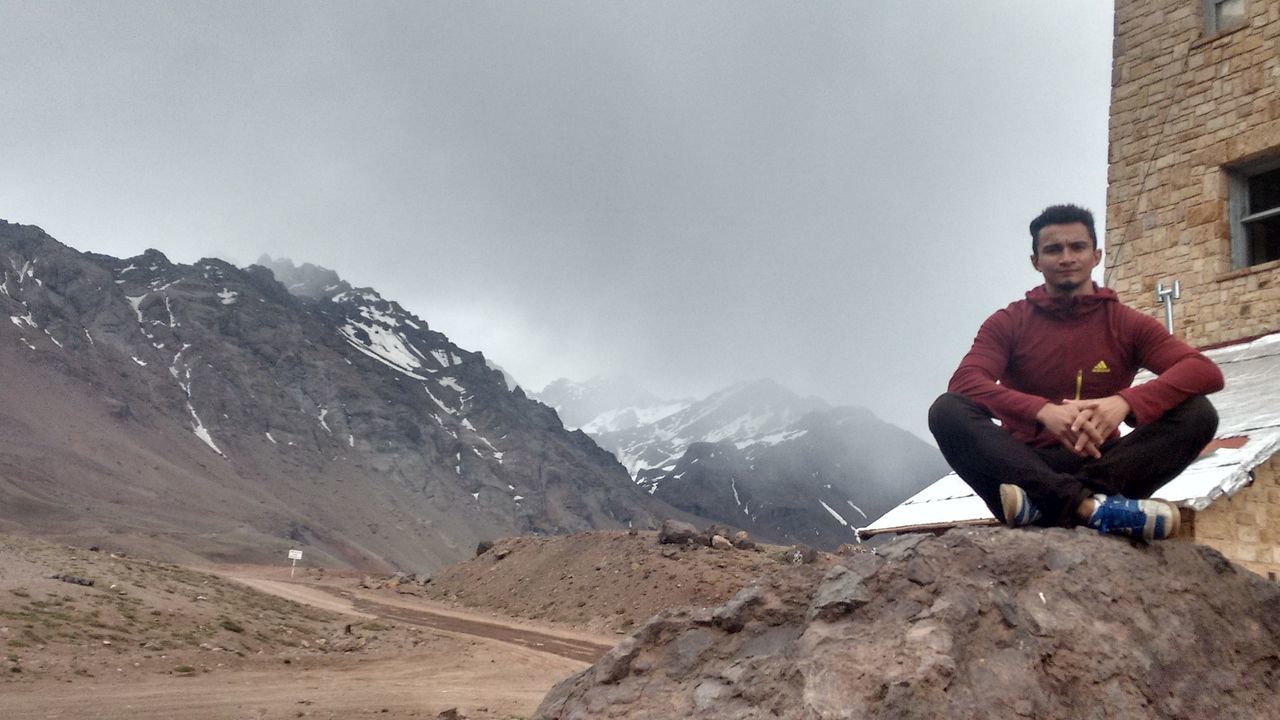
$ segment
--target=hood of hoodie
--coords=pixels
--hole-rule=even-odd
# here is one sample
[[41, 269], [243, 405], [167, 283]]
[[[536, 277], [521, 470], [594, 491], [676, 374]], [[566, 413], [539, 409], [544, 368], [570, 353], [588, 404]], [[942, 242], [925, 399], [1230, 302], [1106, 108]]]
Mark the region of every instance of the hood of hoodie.
[[1118, 295], [1111, 289], [1097, 286], [1095, 282], [1093, 294], [1067, 297], [1061, 296], [1050, 296], [1043, 285], [1037, 287], [1027, 292], [1025, 298], [1039, 311], [1059, 319], [1073, 319], [1082, 317], [1101, 310], [1108, 304], [1118, 302]]

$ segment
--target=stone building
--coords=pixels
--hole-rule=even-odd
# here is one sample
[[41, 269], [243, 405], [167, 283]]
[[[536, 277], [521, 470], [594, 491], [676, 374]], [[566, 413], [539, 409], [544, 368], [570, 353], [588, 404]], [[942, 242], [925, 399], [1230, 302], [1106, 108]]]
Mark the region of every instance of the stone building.
[[[1110, 131], [1105, 281], [1129, 305], [1173, 322], [1177, 334], [1208, 353], [1223, 370], [1228, 386], [1212, 398], [1222, 417], [1217, 438], [1194, 465], [1155, 494], [1183, 507], [1183, 535], [1218, 549], [1231, 559], [1273, 580], [1280, 574], [1280, 329], [1280, 0], [1116, 0]], [[936, 531], [958, 525], [994, 523], [986, 506], [952, 473], [859, 531], [863, 537], [885, 532]]]
[[[1178, 283], [1172, 313], [1176, 333], [1202, 349], [1235, 345], [1280, 330], [1280, 3], [1273, 0], [1116, 0], [1110, 129], [1105, 281], [1126, 303], [1163, 319], [1165, 310], [1155, 294]], [[1280, 460], [1274, 455], [1253, 469], [1253, 482], [1191, 514], [1189, 534], [1257, 572], [1274, 578], [1280, 569]], [[1252, 414], [1280, 414], [1280, 381], [1258, 378], [1236, 381], [1253, 383], [1264, 402]], [[1258, 417], [1235, 429], [1245, 439], [1266, 420]]]

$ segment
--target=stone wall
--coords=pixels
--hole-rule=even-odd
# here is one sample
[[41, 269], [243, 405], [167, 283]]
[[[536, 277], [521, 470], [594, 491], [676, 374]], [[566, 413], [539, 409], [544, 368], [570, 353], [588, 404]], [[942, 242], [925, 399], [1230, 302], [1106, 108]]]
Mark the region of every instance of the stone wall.
[[1182, 297], [1175, 305], [1175, 331], [1196, 346], [1208, 346], [1280, 330], [1280, 260], [1233, 271], [1231, 265], [1227, 166], [1280, 153], [1280, 2], [1248, 1], [1249, 21], [1243, 28], [1206, 37], [1203, 32], [1202, 3], [1197, 0], [1116, 0], [1106, 243], [1106, 282], [1128, 304], [1163, 320], [1163, 312], [1153, 296], [1157, 282], [1181, 281]]
[[1256, 469], [1254, 482], [1231, 497], [1217, 500], [1208, 509], [1194, 514], [1193, 539], [1218, 550], [1229, 558], [1264, 577], [1280, 578], [1280, 457], [1275, 456]]

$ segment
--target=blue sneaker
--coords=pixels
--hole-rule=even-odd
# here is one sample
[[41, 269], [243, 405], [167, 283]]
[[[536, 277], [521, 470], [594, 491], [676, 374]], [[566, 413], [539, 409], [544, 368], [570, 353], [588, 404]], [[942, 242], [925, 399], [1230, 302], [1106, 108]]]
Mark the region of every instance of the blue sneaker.
[[1040, 510], [1034, 506], [1026, 492], [1021, 487], [1011, 484], [1002, 484], [999, 488], [1005, 524], [1010, 527], [1028, 526], [1041, 518]]
[[1151, 499], [1131, 499], [1120, 496], [1108, 496], [1099, 494], [1094, 496], [1096, 506], [1086, 525], [1102, 534], [1118, 534], [1148, 541], [1168, 538], [1177, 533], [1180, 522], [1180, 514], [1176, 506], [1166, 501]]

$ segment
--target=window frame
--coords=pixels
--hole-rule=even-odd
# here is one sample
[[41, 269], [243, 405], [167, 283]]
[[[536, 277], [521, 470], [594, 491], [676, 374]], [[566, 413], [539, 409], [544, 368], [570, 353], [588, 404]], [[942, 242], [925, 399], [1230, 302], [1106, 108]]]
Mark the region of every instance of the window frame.
[[1272, 218], [1280, 215], [1280, 204], [1255, 212], [1251, 210], [1250, 203], [1249, 180], [1253, 177], [1280, 168], [1280, 153], [1261, 159], [1226, 168], [1228, 175], [1228, 219], [1230, 230], [1230, 246], [1231, 266], [1232, 270], [1245, 269], [1266, 261], [1254, 261], [1249, 255], [1249, 238], [1245, 227], [1248, 222]]
[[1204, 36], [1211, 36], [1245, 27], [1249, 24], [1249, 0], [1241, 0], [1242, 6], [1242, 20], [1239, 24], [1222, 27], [1218, 26], [1216, 9], [1228, 0], [1202, 0]]

